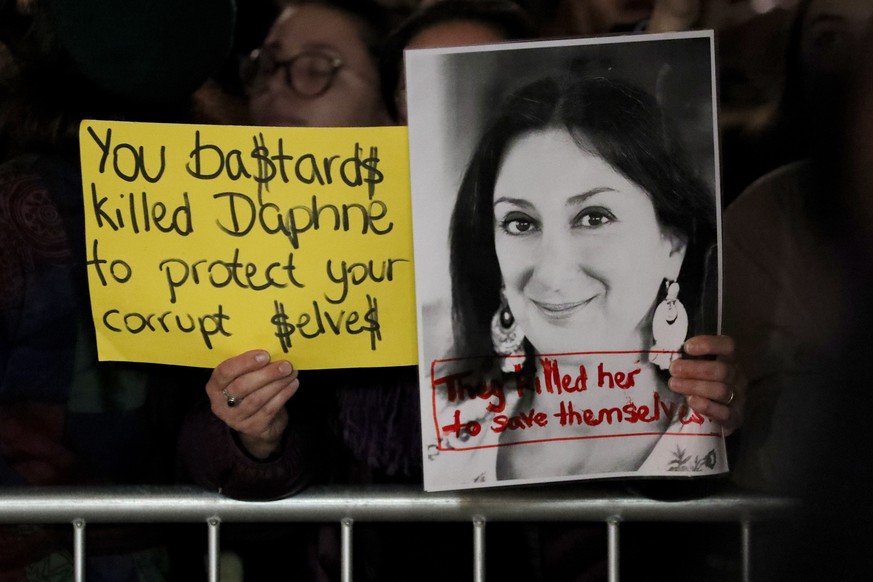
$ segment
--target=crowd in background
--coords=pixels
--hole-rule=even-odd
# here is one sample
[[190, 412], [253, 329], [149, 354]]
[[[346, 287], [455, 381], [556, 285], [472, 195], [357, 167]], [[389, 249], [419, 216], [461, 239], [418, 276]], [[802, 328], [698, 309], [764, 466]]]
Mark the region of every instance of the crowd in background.
[[[870, 276], [873, 140], [872, 0], [497, 0], [312, 0], [192, 0], [181, 7], [171, 0], [137, 3], [103, 0], [0, 0], [0, 486], [195, 483], [243, 499], [267, 499], [293, 494], [309, 483], [419, 483], [420, 477], [417, 376], [414, 369], [300, 372], [251, 351], [212, 370], [97, 362], [87, 291], [77, 141], [78, 122], [84, 118], [231, 124], [349, 126], [404, 124], [408, 110], [402, 67], [403, 49], [551, 38], [706, 29], [716, 30], [724, 257], [724, 332], [735, 339], [738, 364], [749, 381], [738, 413], [744, 425], [729, 438], [733, 483], [754, 490], [802, 497], [820, 512], [799, 517], [802, 529], [773, 528], [776, 542], [756, 551], [762, 579], [862, 579], [871, 562], [853, 535], [871, 526], [871, 502], [864, 494], [871, 477], [866, 412], [871, 403], [865, 364], [871, 352]], [[515, 528], [489, 525], [489, 576], [550, 580], [605, 580], [604, 530], [547, 525]], [[203, 562], [190, 552], [191, 536], [158, 528], [89, 527], [89, 580], [202, 580]], [[228, 527], [228, 545], [242, 557], [246, 580], [338, 580], [339, 538], [334, 526]], [[669, 569], [677, 580], [738, 578], [738, 557], [727, 549], [740, 535], [712, 525], [688, 524], [679, 529], [627, 528], [640, 561], [623, 570], [634, 580], [658, 580]], [[451, 523], [394, 530], [373, 526], [355, 555], [368, 555], [355, 578], [389, 580], [400, 573], [434, 568], [420, 580], [471, 572], [468, 529]], [[0, 527], [0, 581], [69, 580], [72, 564], [67, 530], [45, 526]], [[309, 37], [329, 39], [345, 58], [344, 67], [305, 86], [277, 51]], [[256, 411], [226, 406], [229, 386], [264, 405]], [[431, 565], [435, 542], [443, 554], [464, 557]], [[306, 384], [329, 386], [330, 390], [306, 391]], [[326, 66], [314, 55], [309, 69]], [[512, 556], [491, 547], [518, 548]]]

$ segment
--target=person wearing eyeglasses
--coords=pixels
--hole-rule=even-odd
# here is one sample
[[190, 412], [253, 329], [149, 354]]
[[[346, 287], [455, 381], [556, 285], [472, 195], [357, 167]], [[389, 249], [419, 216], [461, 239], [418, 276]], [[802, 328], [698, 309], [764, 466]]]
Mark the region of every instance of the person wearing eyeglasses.
[[390, 122], [380, 97], [377, 57], [381, 41], [387, 33], [387, 20], [385, 10], [369, 1], [353, 0], [296, 0], [281, 11], [261, 47], [252, 52], [241, 64], [241, 77], [248, 93], [251, 122], [255, 125], [333, 127], [386, 125]]
[[[421, 483], [421, 439], [417, 367], [413, 366], [385, 368], [309, 370], [298, 372], [291, 361], [269, 359], [267, 351], [253, 350], [225, 360], [214, 369], [204, 391], [207, 397], [189, 414], [179, 442], [180, 478], [233, 498], [265, 500], [289, 496], [311, 484]], [[390, 121], [382, 101], [376, 57], [387, 34], [388, 12], [366, 0], [297, 0], [281, 11], [262, 44], [241, 63], [240, 73], [249, 99], [250, 122], [258, 125], [326, 127], [389, 125]], [[280, 568], [283, 580], [339, 580], [339, 532], [336, 524], [259, 525], [253, 529], [233, 523], [222, 535], [224, 547], [240, 556], [246, 580], [274, 580]], [[355, 580], [396, 580], [420, 569], [436, 544], [448, 538], [447, 547], [462, 552], [468, 545], [463, 524], [446, 524], [444, 528], [425, 523], [398, 529], [360, 523], [356, 544]], [[473, 563], [466, 557], [429, 566], [437, 577], [453, 579], [469, 572]]]
[[[414, 366], [405, 383], [390, 372], [366, 370], [308, 372], [303, 382], [290, 361], [270, 361], [267, 351], [253, 350], [225, 360], [215, 368], [206, 389], [211, 411], [192, 415], [181, 450], [183, 468], [191, 480], [210, 487], [216, 485], [228, 496], [247, 498], [270, 498], [294, 493], [310, 480], [311, 458], [305, 454], [313, 441], [321, 441], [334, 435], [312, 436], [306, 427], [325, 425], [308, 412], [336, 406], [341, 414], [350, 407], [359, 417], [364, 415], [359, 406], [343, 406], [343, 395], [358, 393], [357, 387], [383, 383], [388, 391], [415, 382]], [[381, 98], [377, 58], [390, 23], [387, 10], [370, 0], [293, 0], [280, 11], [262, 44], [240, 62], [240, 77], [249, 99], [250, 122], [257, 125], [292, 127], [344, 127], [388, 125], [389, 119]], [[200, 452], [203, 446], [214, 448], [219, 453], [206, 462]], [[311, 404], [308, 393], [321, 392], [313, 398], [328, 401]], [[373, 439], [353, 438], [350, 443], [370, 443]], [[315, 388], [297, 393], [301, 382]], [[374, 455], [362, 451], [358, 456], [366, 460]], [[331, 468], [322, 457], [317, 464]], [[290, 418], [299, 411], [302, 418]], [[359, 418], [355, 425], [365, 424]]]

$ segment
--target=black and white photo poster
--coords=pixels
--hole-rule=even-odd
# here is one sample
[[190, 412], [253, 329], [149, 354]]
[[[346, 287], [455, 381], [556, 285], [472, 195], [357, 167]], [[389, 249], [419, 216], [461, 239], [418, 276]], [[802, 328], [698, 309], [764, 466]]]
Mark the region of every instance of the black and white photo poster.
[[451, 49], [424, 49], [405, 52], [409, 129], [425, 487], [429, 491], [594, 478], [709, 475], [728, 471], [721, 426], [691, 409], [683, 397], [667, 388], [669, 363], [680, 356], [682, 343], [694, 335], [719, 333], [721, 304], [720, 205], [713, 33], [699, 32], [514, 43]]

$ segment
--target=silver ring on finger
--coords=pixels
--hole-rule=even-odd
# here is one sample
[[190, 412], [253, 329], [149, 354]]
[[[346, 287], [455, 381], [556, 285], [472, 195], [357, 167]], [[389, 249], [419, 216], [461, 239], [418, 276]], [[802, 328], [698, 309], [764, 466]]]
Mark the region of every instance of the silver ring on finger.
[[726, 406], [730, 406], [733, 401], [735, 398], [736, 394], [735, 390], [731, 389], [729, 399], [724, 403]]
[[227, 406], [232, 408], [237, 406], [242, 399], [238, 397], [231, 394], [227, 389], [223, 389], [222, 394], [225, 399]]

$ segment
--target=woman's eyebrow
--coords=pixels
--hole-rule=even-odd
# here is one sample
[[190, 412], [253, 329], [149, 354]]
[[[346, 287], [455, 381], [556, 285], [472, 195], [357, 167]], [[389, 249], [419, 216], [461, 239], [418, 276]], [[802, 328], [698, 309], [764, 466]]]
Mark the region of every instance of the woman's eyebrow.
[[283, 47], [281, 43], [276, 41], [266, 44], [261, 49], [269, 51], [277, 58], [283, 58], [282, 54], [289, 54], [288, 58], [292, 58], [304, 52], [311, 51], [322, 51], [338, 57], [339, 52], [333, 44], [326, 42], [317, 40], [305, 41], [296, 51], [282, 51]]
[[[567, 200], [566, 205], [570, 206], [584, 203], [588, 198], [604, 192], [616, 192], [614, 188], [604, 186], [594, 188], [571, 197]], [[534, 205], [527, 200], [522, 198], [518, 198], [507, 196], [499, 196], [494, 199], [493, 206], [502, 203], [507, 203], [527, 208], [534, 208]]]
[[315, 50], [330, 53], [336, 56], [339, 55], [339, 51], [335, 45], [329, 42], [317, 40], [311, 40], [303, 43], [300, 50], [297, 54], [301, 52]]
[[604, 186], [602, 187], [597, 187], [574, 196], [570, 197], [567, 202], [567, 205], [577, 205], [585, 202], [588, 198], [604, 192], [616, 192], [614, 188]]
[[501, 196], [495, 198], [493, 202], [493, 207], [500, 203], [506, 203], [527, 208], [532, 208], [535, 206], [525, 199], [506, 196]]

